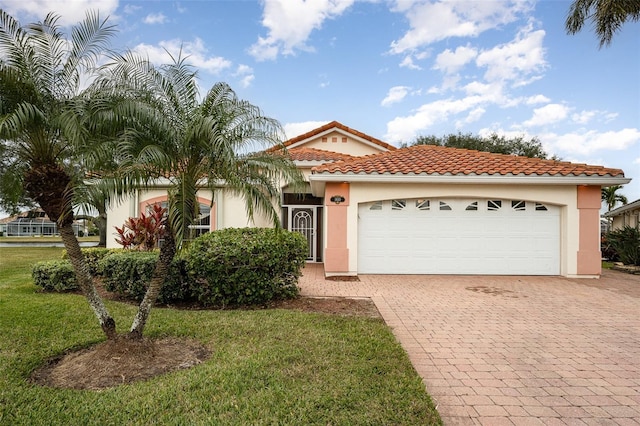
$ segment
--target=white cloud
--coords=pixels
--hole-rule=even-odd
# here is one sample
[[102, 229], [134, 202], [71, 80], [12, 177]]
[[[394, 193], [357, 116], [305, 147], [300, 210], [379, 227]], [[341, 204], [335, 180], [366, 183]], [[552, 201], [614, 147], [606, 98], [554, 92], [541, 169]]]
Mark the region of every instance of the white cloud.
[[141, 6], [131, 5], [133, 4], [128, 4], [124, 6], [124, 10], [123, 8], [125, 14], [132, 14], [143, 8]]
[[37, 20], [43, 20], [47, 13], [54, 12], [60, 15], [59, 24], [63, 26], [68, 26], [73, 25], [84, 19], [86, 11], [93, 10], [91, 11], [99, 10], [101, 17], [107, 17], [115, 12], [119, 4], [119, 0], [74, 0], [72, 4], [58, 0], [23, 0], [19, 1], [1, 1], [0, 6], [4, 11], [17, 18], [24, 24]]
[[264, 7], [262, 24], [268, 29], [268, 36], [259, 38], [249, 49], [249, 53], [258, 61], [275, 59], [279, 54], [290, 55], [297, 50], [314, 50], [305, 44], [312, 31], [321, 28], [324, 21], [339, 16], [353, 4], [355, 0], [318, 0], [314, 1], [296, 0], [264, 0]]
[[485, 79], [489, 81], [514, 81], [514, 85], [521, 85], [529, 83], [537, 78], [536, 74], [541, 73], [547, 66], [544, 56], [543, 42], [545, 34], [543, 30], [532, 31], [529, 26], [519, 32], [516, 38], [512, 41], [481, 52], [477, 57], [476, 64], [480, 67], [486, 67]]
[[470, 112], [466, 118], [465, 117], [464, 123], [467, 124], [478, 121], [484, 114], [486, 111], [484, 108], [480, 107], [476, 108]]
[[233, 75], [240, 78], [240, 84], [243, 88], [247, 88], [251, 85], [255, 78], [254, 72], [252, 68], [244, 64], [240, 64], [237, 68], [235, 73]]
[[146, 24], [163, 24], [167, 22], [167, 18], [164, 14], [160, 13], [153, 13], [146, 16], [143, 21]]
[[451, 74], [458, 71], [477, 56], [477, 50], [468, 46], [458, 46], [455, 51], [448, 49], [437, 55], [434, 67], [434, 69], [438, 69], [447, 74]]
[[416, 70], [420, 70], [422, 69], [419, 65], [414, 64], [413, 59], [411, 56], [406, 56], [399, 65], [400, 67], [404, 67], [410, 69]]
[[387, 95], [381, 102], [381, 106], [386, 106], [402, 101], [406, 96], [409, 92], [410, 87], [404, 86], [395, 86], [390, 88]]
[[194, 41], [188, 42], [182, 41], [177, 39], [162, 41], [157, 45], [139, 44], [133, 48], [134, 51], [148, 58], [152, 62], [158, 64], [170, 63], [171, 61], [169, 54], [175, 58], [179, 56], [181, 51], [183, 57], [188, 57], [187, 62], [199, 69], [204, 70], [212, 74], [216, 74], [232, 65], [230, 61], [222, 57], [211, 56], [207, 56], [207, 50], [202, 40], [197, 37]]
[[287, 123], [283, 125], [285, 132], [287, 138], [293, 138], [322, 126], [330, 122], [331, 121], [305, 121], [307, 122]]
[[572, 114], [571, 119], [575, 122], [579, 124], [586, 124], [592, 120], [599, 112], [594, 110], [590, 111], [580, 111], [582, 112]]
[[387, 132], [385, 135], [386, 140], [393, 142], [407, 142], [413, 139], [425, 130], [437, 123], [445, 121], [451, 116], [477, 108], [485, 100], [479, 96], [470, 96], [462, 99], [452, 99], [440, 100], [427, 104], [423, 105], [419, 108], [411, 115], [403, 117], [398, 117], [387, 123]]
[[484, 31], [515, 21], [519, 15], [531, 9], [534, 3], [530, 0], [490, 1], [434, 1], [430, 2], [397, 0], [392, 10], [404, 14], [409, 22], [410, 29], [399, 39], [391, 43], [391, 53], [401, 54], [450, 37], [476, 37]]
[[534, 109], [532, 118], [524, 122], [523, 125], [527, 127], [542, 126], [564, 120], [568, 116], [569, 108], [561, 104], [549, 104], [539, 108]]
[[551, 144], [557, 151], [568, 153], [571, 155], [590, 155], [599, 151], [622, 151], [640, 143], [640, 130], [633, 128], [627, 128], [617, 131], [600, 132], [593, 130], [592, 131], [568, 133], [560, 135], [552, 134], [540, 135], [541, 140], [544, 140]]
[[531, 105], [545, 103], [549, 103], [550, 99], [543, 95], [539, 94], [537, 95], [531, 96], [526, 99], [525, 102], [527, 105]]

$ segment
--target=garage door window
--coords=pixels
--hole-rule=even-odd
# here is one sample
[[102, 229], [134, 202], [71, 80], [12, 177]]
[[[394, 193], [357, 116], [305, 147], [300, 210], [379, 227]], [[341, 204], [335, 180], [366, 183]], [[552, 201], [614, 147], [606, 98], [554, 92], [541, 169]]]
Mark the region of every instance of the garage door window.
[[419, 199], [417, 200], [416, 201], [416, 208], [419, 210], [426, 211], [430, 210], [430, 200]]
[[500, 200], [488, 200], [487, 203], [487, 210], [490, 211], [499, 211], [502, 206], [502, 201]]
[[377, 201], [379, 202], [375, 202], [371, 205], [370, 210], [382, 210], [382, 201]]
[[403, 210], [406, 206], [406, 200], [392, 200], [391, 206], [392, 210]]
[[511, 200], [512, 208], [515, 211], [525, 211], [526, 209], [526, 205], [525, 201], [520, 200], [516, 201], [517, 200]]
[[542, 204], [538, 203], [535, 203], [535, 210], [538, 211], [546, 211], [548, 210], [547, 207]]
[[475, 201], [471, 203], [464, 209], [467, 211], [477, 211], [478, 209], [478, 201]]
[[452, 210], [451, 206], [446, 203], [442, 201], [440, 201], [439, 204], [439, 210], [444, 211], [450, 211]]

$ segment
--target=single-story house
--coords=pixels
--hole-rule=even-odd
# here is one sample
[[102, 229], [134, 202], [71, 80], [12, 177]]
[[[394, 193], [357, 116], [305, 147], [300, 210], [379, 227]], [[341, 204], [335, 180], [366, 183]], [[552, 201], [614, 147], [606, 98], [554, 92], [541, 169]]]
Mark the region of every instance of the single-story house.
[[[51, 236], [58, 235], [58, 231], [56, 222], [51, 221], [42, 209], [36, 209], [24, 212], [15, 216], [11, 216], [6, 218], [0, 219], [0, 232], [5, 236]], [[73, 227], [75, 234], [78, 235], [79, 229], [79, 224], [74, 222]]]
[[[425, 145], [400, 149], [335, 121], [286, 141], [289, 153], [308, 181], [307, 191], [300, 195], [283, 186], [281, 218], [284, 228], [305, 234], [309, 242], [308, 262], [323, 262], [326, 276], [368, 274], [477, 274], [500, 275], [561, 275], [571, 277], [598, 277], [601, 271], [600, 227], [601, 187], [629, 183], [622, 170], [605, 167]], [[202, 191], [200, 202], [202, 208], [201, 227], [206, 231], [228, 227], [269, 226], [263, 219], [247, 220], [242, 201], [226, 193], [223, 186], [213, 194]], [[160, 181], [157, 189], [141, 191], [129, 201], [112, 207], [108, 214], [108, 229], [121, 225], [130, 216], [136, 216], [150, 204], [166, 199], [166, 189]]]
[[610, 230], [620, 229], [626, 226], [635, 227], [640, 227], [640, 199], [639, 199], [632, 202], [612, 210], [604, 214], [604, 217], [611, 220]]

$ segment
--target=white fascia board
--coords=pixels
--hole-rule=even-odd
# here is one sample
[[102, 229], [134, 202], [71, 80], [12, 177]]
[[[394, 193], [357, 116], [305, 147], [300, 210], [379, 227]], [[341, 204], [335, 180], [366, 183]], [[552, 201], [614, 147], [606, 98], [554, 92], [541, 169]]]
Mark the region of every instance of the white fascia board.
[[300, 167], [311, 168], [317, 166], [323, 165], [329, 163], [335, 162], [335, 160], [328, 160], [324, 161], [320, 160], [315, 160], [311, 161], [305, 160], [294, 160], [293, 162], [296, 167]]
[[637, 200], [617, 208], [603, 214], [605, 215], [602, 216], [609, 217], [613, 217], [621, 214], [629, 210], [633, 210], [637, 208], [640, 208], [640, 199], [638, 200]]
[[361, 182], [384, 183], [431, 183], [454, 184], [516, 184], [539, 185], [596, 185], [607, 186], [628, 184], [632, 179], [621, 177], [591, 176], [554, 176], [502, 175], [498, 176], [490, 175], [424, 175], [364, 174], [320, 174], [311, 174], [309, 179], [311, 183], [318, 182]]

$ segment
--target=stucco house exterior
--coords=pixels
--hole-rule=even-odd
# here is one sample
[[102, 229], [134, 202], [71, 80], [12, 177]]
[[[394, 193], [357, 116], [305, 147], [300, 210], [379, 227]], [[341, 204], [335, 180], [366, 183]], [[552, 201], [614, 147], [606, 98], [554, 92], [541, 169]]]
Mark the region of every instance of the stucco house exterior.
[[[622, 170], [598, 166], [529, 158], [434, 146], [418, 146], [400, 149], [335, 121], [285, 142], [292, 159], [305, 175], [309, 185], [303, 195], [283, 186], [281, 217], [283, 226], [287, 229], [303, 233], [309, 242], [308, 261], [323, 262], [326, 276], [368, 274], [476, 274], [499, 275], [561, 275], [571, 277], [598, 277], [601, 271], [600, 228], [601, 187], [629, 183]], [[204, 231], [229, 227], [268, 226], [268, 222], [259, 218], [248, 221], [242, 202], [227, 193], [223, 185], [213, 194], [202, 191], [200, 201], [203, 213], [200, 225]], [[108, 229], [121, 225], [130, 216], [136, 216], [148, 206], [167, 197], [160, 181], [156, 190], [141, 191], [129, 201], [112, 206], [108, 214]], [[116, 246], [112, 239], [108, 246]]]
[[640, 199], [639, 199], [632, 202], [612, 210], [604, 214], [604, 217], [611, 220], [610, 230], [620, 229], [626, 226], [635, 227], [640, 227]]

